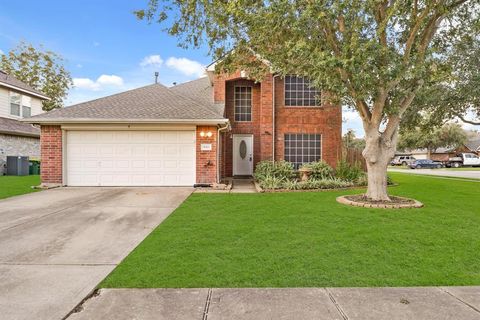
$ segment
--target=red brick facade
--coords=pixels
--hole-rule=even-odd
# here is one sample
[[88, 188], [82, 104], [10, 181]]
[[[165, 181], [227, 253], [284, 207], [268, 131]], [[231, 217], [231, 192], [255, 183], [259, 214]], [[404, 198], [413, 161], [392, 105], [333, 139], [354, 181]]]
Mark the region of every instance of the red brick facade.
[[[196, 135], [196, 179], [197, 183], [204, 184], [202, 183], [210, 184], [216, 182], [217, 178], [217, 128], [214, 126], [197, 126]], [[202, 150], [202, 143], [206, 147], [211, 144], [211, 150]], [[207, 136], [211, 133], [211, 137]]]
[[[273, 143], [273, 138], [275, 135], [275, 160], [284, 159], [284, 135], [288, 133], [321, 134], [321, 149], [322, 159], [334, 167], [341, 155], [341, 130], [342, 126], [341, 107], [323, 102], [321, 107], [286, 107], [284, 101], [284, 82], [282, 78], [266, 75], [260, 84], [240, 77], [240, 72], [230, 76], [221, 75], [215, 76], [214, 85], [214, 97], [217, 102], [225, 102], [225, 117], [230, 120], [232, 130], [222, 135], [221, 139], [221, 176], [232, 176], [233, 172], [232, 165], [233, 161], [232, 138], [233, 134], [252, 134], [254, 138], [254, 167], [259, 161], [272, 159], [273, 153], [272, 147]], [[234, 115], [234, 86], [252, 86], [252, 122], [236, 122]], [[273, 121], [273, 97], [275, 101], [275, 125]], [[271, 94], [275, 88], [275, 97]]]
[[41, 177], [42, 183], [55, 184], [62, 184], [62, 131], [60, 126], [42, 125], [41, 130], [40, 144], [41, 146]]
[[[254, 167], [261, 160], [271, 160], [274, 153], [276, 160], [284, 159], [284, 135], [288, 133], [321, 134], [321, 158], [334, 167], [341, 155], [341, 130], [342, 124], [341, 107], [324, 103], [319, 107], [286, 107], [284, 101], [284, 80], [280, 77], [274, 77], [270, 74], [265, 76], [262, 82], [256, 82], [245, 78], [241, 71], [229, 76], [221, 75], [213, 76], [213, 95], [216, 103], [225, 103], [225, 117], [230, 120], [231, 130], [222, 132], [221, 137], [217, 137], [218, 126], [197, 126], [196, 133], [196, 182], [202, 184], [209, 184], [214, 183], [219, 179], [217, 171], [217, 156], [218, 161], [220, 177], [228, 177], [233, 175], [233, 134], [253, 134], [253, 161]], [[62, 131], [60, 126], [43, 125], [41, 129], [41, 149], [42, 161], [41, 174], [43, 183], [62, 183]], [[235, 86], [252, 86], [252, 122], [235, 122], [234, 99]], [[275, 119], [273, 115], [273, 107], [275, 111]], [[202, 151], [202, 144], [206, 147]]]

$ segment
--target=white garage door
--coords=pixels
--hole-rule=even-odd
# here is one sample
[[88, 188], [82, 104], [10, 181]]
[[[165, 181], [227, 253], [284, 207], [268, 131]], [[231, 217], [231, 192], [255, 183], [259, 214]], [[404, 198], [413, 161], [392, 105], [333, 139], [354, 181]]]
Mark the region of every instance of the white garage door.
[[67, 185], [74, 186], [192, 186], [195, 182], [195, 131], [67, 131], [66, 152], [66, 167]]

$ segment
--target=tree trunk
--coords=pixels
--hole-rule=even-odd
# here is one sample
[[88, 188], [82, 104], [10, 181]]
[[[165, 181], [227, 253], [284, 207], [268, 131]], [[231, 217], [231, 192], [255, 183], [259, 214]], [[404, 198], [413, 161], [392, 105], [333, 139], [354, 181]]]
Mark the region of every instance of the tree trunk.
[[378, 133], [367, 134], [366, 139], [366, 146], [363, 152], [363, 155], [366, 160], [368, 179], [368, 186], [366, 194], [365, 194], [367, 198], [373, 201], [390, 201], [387, 191], [387, 167], [392, 157], [394, 156], [396, 147], [395, 139], [386, 143], [383, 139], [382, 134]]

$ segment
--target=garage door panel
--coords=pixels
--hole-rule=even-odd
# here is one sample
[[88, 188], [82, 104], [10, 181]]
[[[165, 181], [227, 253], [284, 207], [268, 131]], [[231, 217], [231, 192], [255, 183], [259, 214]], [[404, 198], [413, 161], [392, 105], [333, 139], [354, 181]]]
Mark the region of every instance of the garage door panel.
[[193, 185], [195, 181], [195, 131], [110, 131], [106, 132], [98, 131], [67, 131], [67, 184], [82, 186], [158, 186]]

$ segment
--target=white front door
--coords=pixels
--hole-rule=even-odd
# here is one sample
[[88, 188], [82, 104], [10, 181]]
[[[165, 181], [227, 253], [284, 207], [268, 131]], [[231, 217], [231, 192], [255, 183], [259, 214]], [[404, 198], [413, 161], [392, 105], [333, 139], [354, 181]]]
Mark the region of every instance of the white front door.
[[195, 161], [196, 157], [195, 146], [195, 131], [67, 131], [66, 142], [66, 184], [70, 186], [192, 186], [195, 182]]
[[233, 134], [233, 175], [253, 175], [253, 135], [249, 134]]

